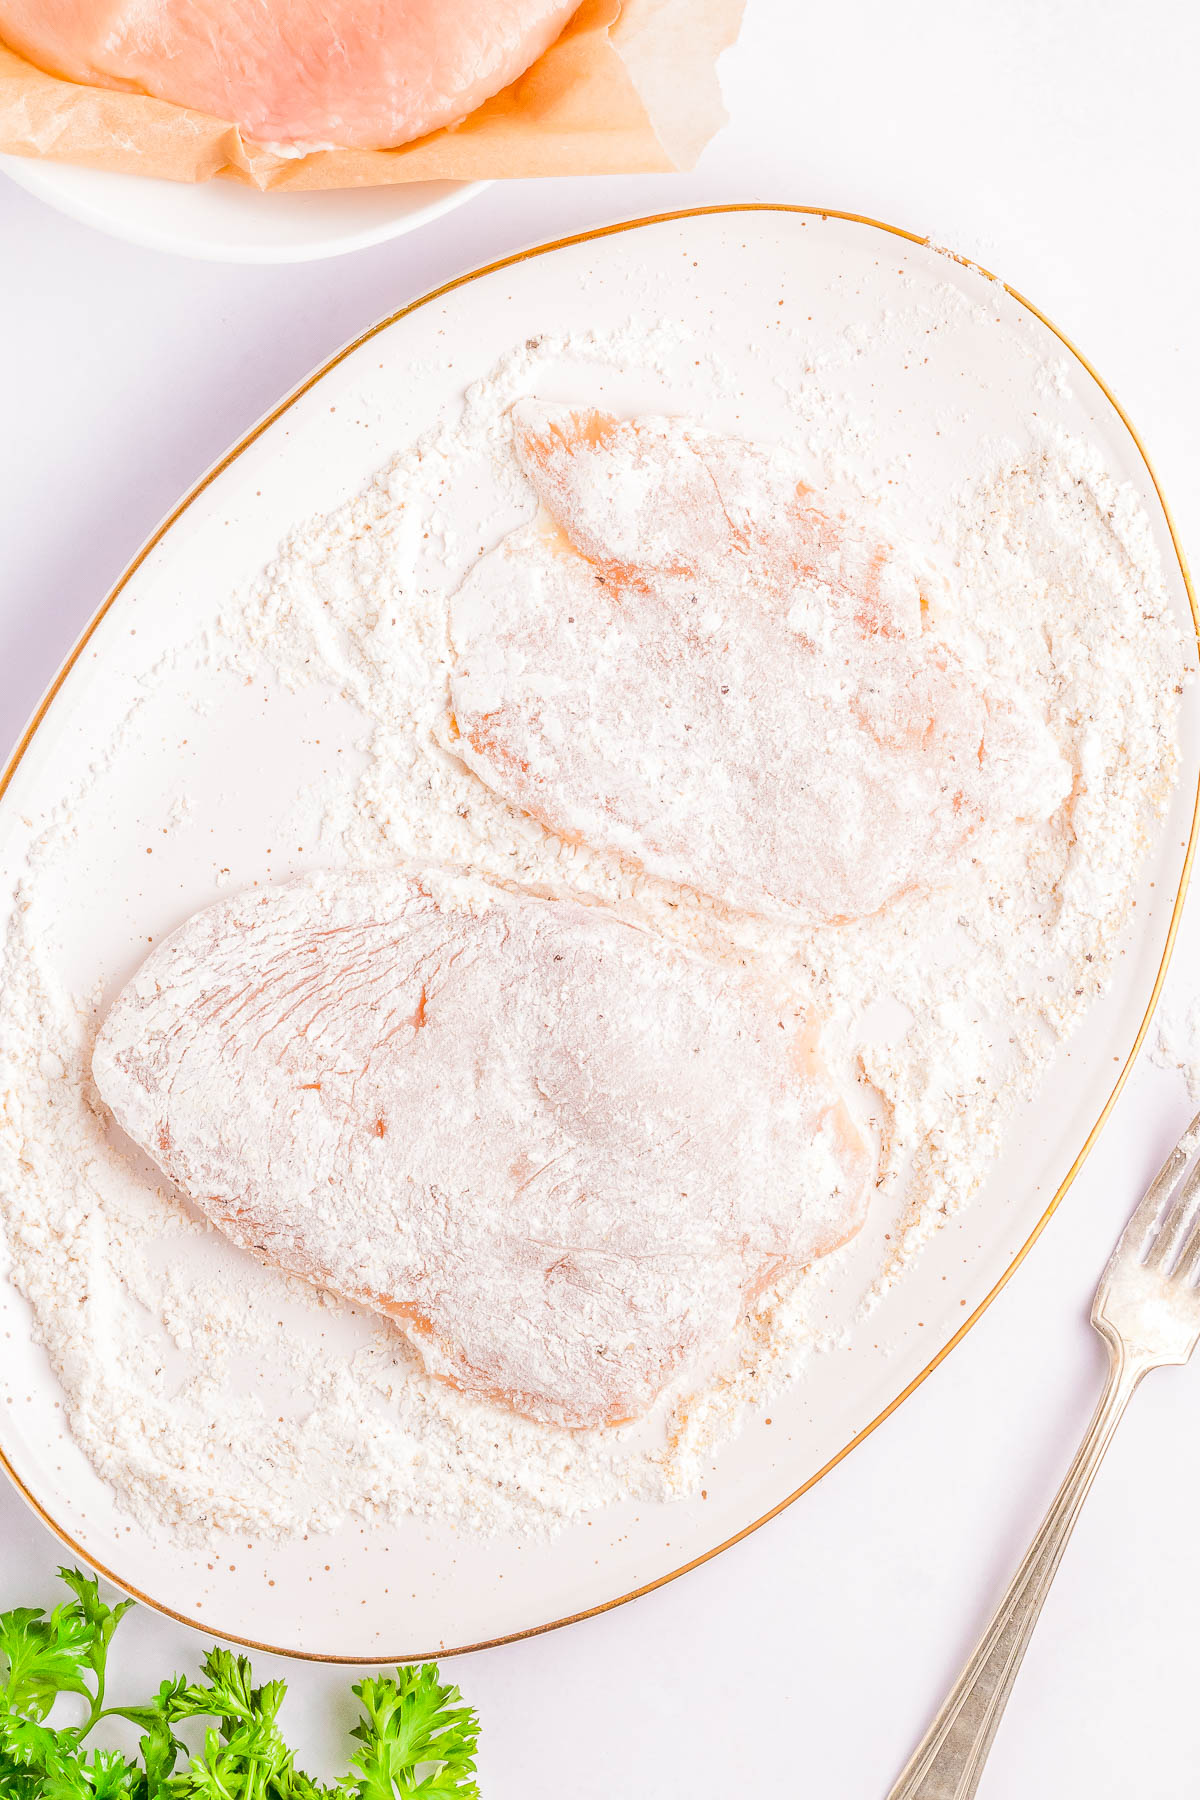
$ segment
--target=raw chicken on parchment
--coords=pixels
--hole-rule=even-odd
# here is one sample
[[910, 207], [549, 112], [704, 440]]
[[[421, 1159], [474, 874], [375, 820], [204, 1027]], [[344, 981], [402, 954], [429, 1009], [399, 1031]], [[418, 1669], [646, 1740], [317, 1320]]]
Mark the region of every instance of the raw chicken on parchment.
[[43, 69], [78, 83], [147, 94], [234, 123], [255, 142], [306, 150], [331, 147], [392, 148], [460, 120], [517, 78], [551, 45], [578, 7], [579, 0], [392, 0], [365, 6], [361, 0], [0, 0], [0, 38]]

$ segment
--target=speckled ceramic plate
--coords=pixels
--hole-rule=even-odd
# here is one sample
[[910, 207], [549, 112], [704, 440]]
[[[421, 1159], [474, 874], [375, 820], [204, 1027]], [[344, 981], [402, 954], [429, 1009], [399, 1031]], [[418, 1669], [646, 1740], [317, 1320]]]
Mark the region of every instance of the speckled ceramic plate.
[[[789, 316], [831, 338], [890, 295], [898, 310], [951, 285], [977, 306], [949, 355], [932, 335], [926, 362], [860, 356], [846, 369], [847, 397], [901, 420], [910, 440], [922, 435], [931, 480], [955, 481], [966, 439], [1001, 433], [1022, 442], [1033, 409], [1091, 437], [1145, 499], [1183, 626], [1192, 629], [1191, 598], [1169, 522], [1142, 449], [1115, 402], [1074, 350], [1027, 303], [946, 254], [872, 221], [757, 205], [638, 221], [527, 252], [451, 284], [374, 328], [316, 372], [185, 497], [103, 603], [24, 738], [4, 778], [0, 844], [7, 896], [31, 839], [88, 765], [103, 761], [133, 691], [150, 695], [80, 814], [74, 861], [59, 898], [62, 939], [81, 985], [130, 965], [134, 945], [211, 899], [214, 854], [239, 882], [286, 869], [279, 853], [265, 861], [273, 819], [336, 750], [339, 724], [331, 709], [315, 746], [311, 696], [294, 695], [267, 718], [251, 692], [237, 706], [194, 710], [178, 662], [147, 686], [146, 675], [261, 568], [291, 526], [351, 494], [513, 344], [534, 335], [618, 326], [631, 315], [671, 318], [719, 353], [764, 417], [776, 405]], [[1137, 934], [1129, 938], [1112, 988], [1056, 1063], [1051, 1084], [1014, 1120], [1002, 1160], [976, 1201], [943, 1229], [846, 1350], [815, 1360], [810, 1375], [720, 1454], [700, 1496], [668, 1506], [625, 1505], [571, 1527], [554, 1542], [477, 1541], [421, 1524], [351, 1528], [279, 1547], [225, 1543], [187, 1552], [130, 1522], [68, 1434], [60, 1392], [21, 1298], [0, 1281], [0, 1445], [10, 1477], [71, 1550], [131, 1592], [203, 1631], [307, 1657], [382, 1661], [520, 1637], [616, 1604], [694, 1567], [789, 1503], [878, 1423], [955, 1343], [1029, 1247], [1090, 1147], [1143, 1034], [1175, 927], [1189, 859], [1200, 752], [1196, 698], [1185, 701], [1183, 779], [1138, 889]], [[194, 802], [187, 829], [145, 844], [183, 780]], [[1063, 360], [1070, 380], [1032, 390], [1033, 371], [1048, 355]], [[615, 403], [632, 410], [643, 402], [633, 374]], [[933, 444], [935, 420], [966, 421]], [[704, 373], [698, 360], [694, 403], [702, 409]]]

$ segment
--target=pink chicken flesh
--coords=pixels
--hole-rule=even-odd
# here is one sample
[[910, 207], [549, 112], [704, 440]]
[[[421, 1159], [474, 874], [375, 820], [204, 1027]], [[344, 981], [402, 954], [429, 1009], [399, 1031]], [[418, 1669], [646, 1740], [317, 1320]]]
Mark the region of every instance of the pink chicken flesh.
[[525, 400], [512, 409], [516, 455], [542, 510], [478, 560], [451, 602], [450, 745], [482, 782], [566, 840], [614, 850], [649, 873], [739, 909], [796, 922], [838, 924], [871, 915], [899, 897], [939, 882], [998, 824], [1047, 820], [1071, 793], [1072, 771], [1031, 700], [1010, 684], [970, 665], [928, 624], [922, 587], [900, 552], [864, 523], [840, 515], [763, 448], [680, 419], [631, 419]]
[[580, 0], [395, 0], [367, 6], [350, 0], [234, 0], [0, 0], [0, 37], [37, 66], [78, 83], [143, 93], [234, 122], [253, 140], [290, 146], [393, 147], [460, 120], [523, 73], [555, 41]]
[[664, 1385], [720, 1348], [770, 1285], [847, 1241], [863, 1223], [876, 1157], [849, 1114], [847, 1071], [840, 1078], [820, 1054], [821, 1020], [740, 965], [712, 962], [591, 907], [459, 884], [443, 871], [329, 873], [241, 894], [194, 916], [159, 946], [112, 1005], [92, 1058], [98, 1090], [122, 1127], [232, 1240], [265, 1261], [395, 1319], [432, 1376], [530, 1417], [579, 1429], [610, 1425], [646, 1412]]

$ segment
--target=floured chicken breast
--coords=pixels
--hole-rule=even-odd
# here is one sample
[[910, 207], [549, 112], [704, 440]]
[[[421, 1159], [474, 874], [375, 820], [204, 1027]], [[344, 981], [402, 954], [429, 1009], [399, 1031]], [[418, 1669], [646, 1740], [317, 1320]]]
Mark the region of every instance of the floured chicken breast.
[[328, 874], [241, 894], [197, 914], [157, 948], [112, 1006], [93, 1053], [94, 1080], [119, 1124], [233, 1240], [262, 1259], [397, 1320], [432, 1373], [537, 1419], [584, 1428], [642, 1414], [669, 1379], [720, 1345], [771, 1282], [842, 1244], [860, 1227], [876, 1163], [819, 1051], [818, 1020], [773, 996], [741, 966], [706, 961], [596, 909], [504, 892], [442, 872]]
[[970, 669], [929, 629], [919, 579], [891, 547], [827, 506], [763, 448], [670, 418], [620, 422], [604, 414], [523, 402], [512, 410], [516, 454], [540, 504], [539, 516], [478, 561], [451, 603], [450, 745], [487, 785], [564, 837], [615, 850], [653, 874], [754, 913], [832, 923], [872, 914], [898, 895], [940, 878], [989, 821], [1048, 818], [1070, 792], [1072, 772], [1026, 698]]
[[0, 0], [0, 37], [38, 66], [75, 82], [148, 94], [233, 122], [255, 141], [305, 148], [329, 146], [380, 148], [396, 146], [461, 119], [522, 74], [554, 41], [578, 6], [580, 0], [397, 0], [389, 6], [365, 6], [354, 0], [108, 0]]

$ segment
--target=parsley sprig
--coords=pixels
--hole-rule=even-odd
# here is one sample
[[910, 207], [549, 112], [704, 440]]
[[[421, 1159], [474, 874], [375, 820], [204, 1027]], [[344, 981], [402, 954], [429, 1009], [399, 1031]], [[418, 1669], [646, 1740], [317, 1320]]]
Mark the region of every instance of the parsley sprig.
[[[370, 1676], [352, 1687], [363, 1706], [349, 1772], [333, 1785], [320, 1784], [298, 1769], [276, 1721], [287, 1687], [278, 1680], [255, 1687], [249, 1659], [215, 1647], [204, 1657], [199, 1683], [177, 1676], [162, 1682], [155, 1697], [141, 1705], [105, 1705], [107, 1659], [116, 1627], [133, 1602], [108, 1606], [100, 1597], [97, 1580], [64, 1568], [59, 1571], [72, 1596], [50, 1611], [18, 1607], [0, 1616], [0, 1800], [479, 1800], [474, 1771], [479, 1722], [454, 1686], [441, 1685], [436, 1664], [398, 1668], [394, 1677]], [[106, 1718], [122, 1719], [141, 1729], [138, 1758], [84, 1744], [95, 1727]], [[61, 1694], [82, 1695], [88, 1710], [81, 1724], [55, 1728], [47, 1720]], [[200, 1753], [190, 1754], [174, 1729], [185, 1719], [209, 1719]]]

